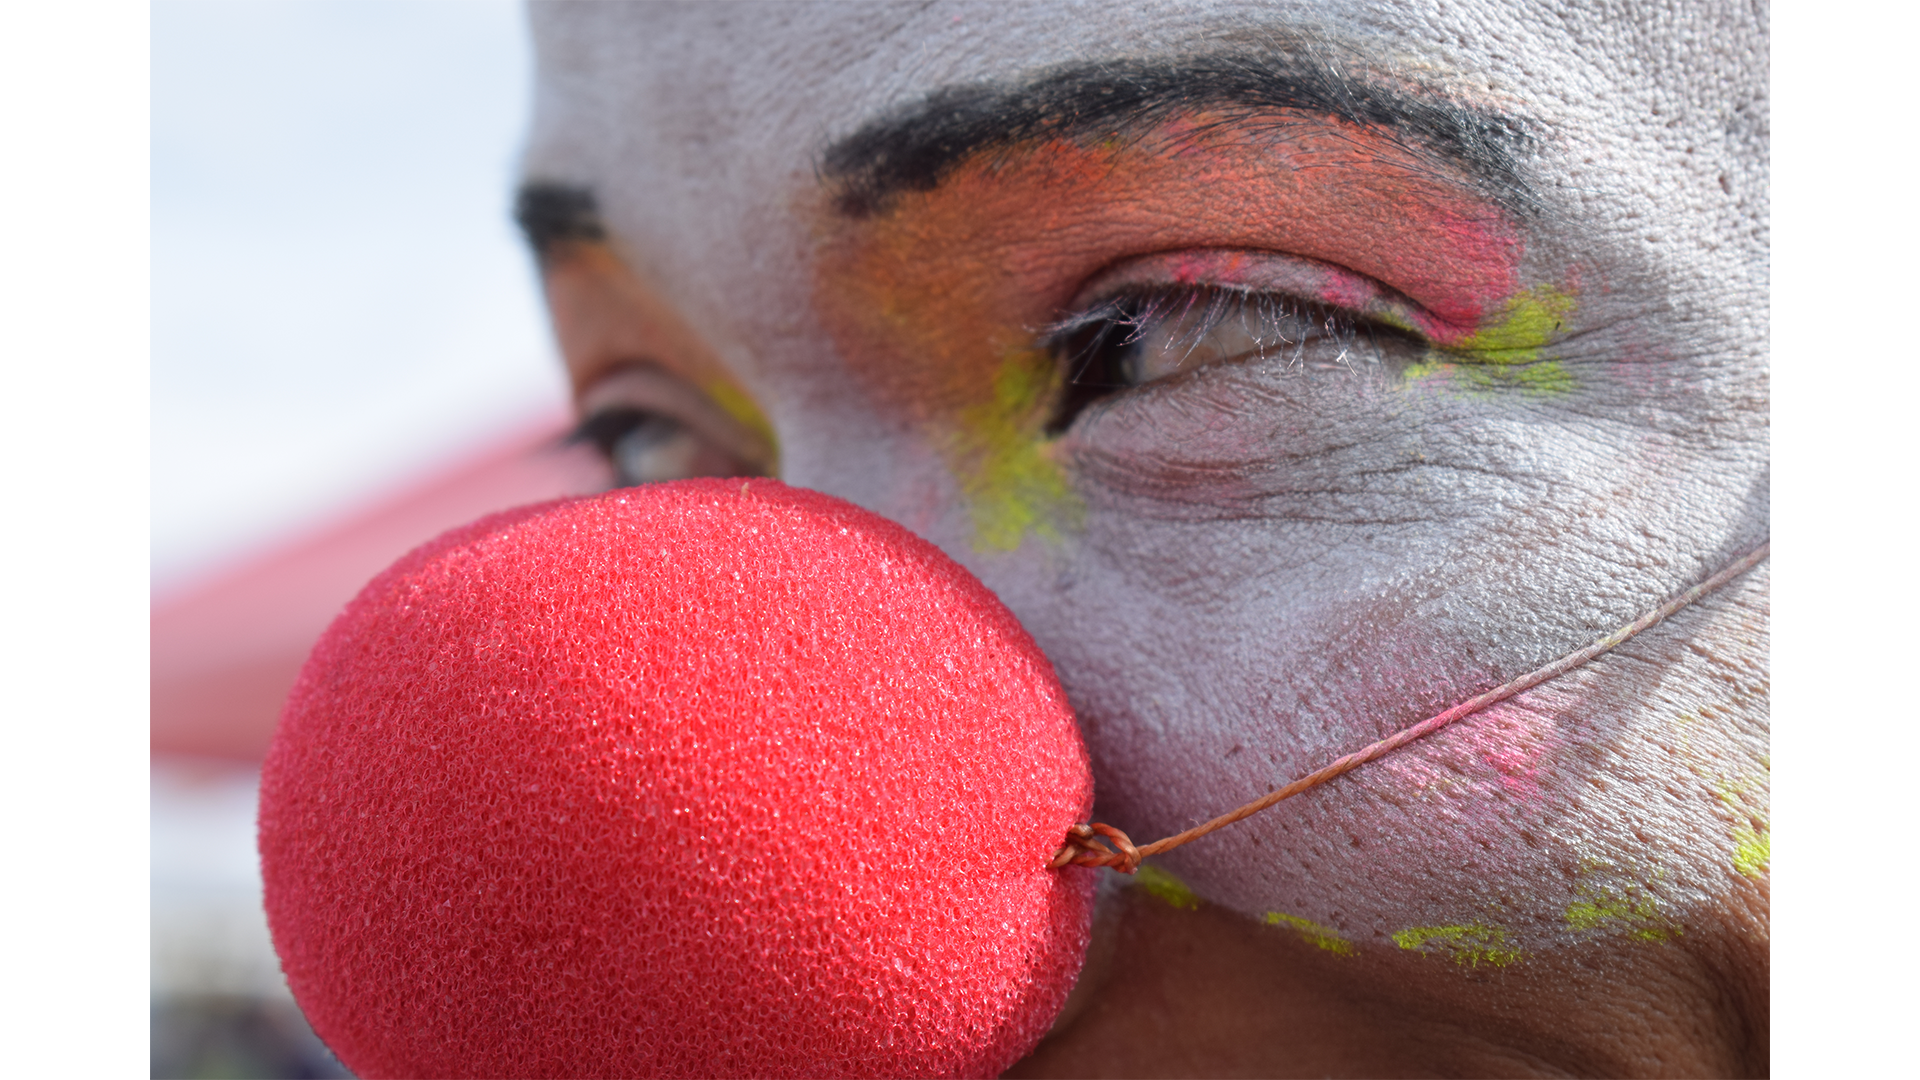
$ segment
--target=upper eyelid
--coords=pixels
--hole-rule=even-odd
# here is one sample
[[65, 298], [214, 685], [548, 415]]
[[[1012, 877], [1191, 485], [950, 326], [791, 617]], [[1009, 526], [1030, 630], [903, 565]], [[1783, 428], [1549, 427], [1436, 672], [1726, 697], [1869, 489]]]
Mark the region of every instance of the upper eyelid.
[[1460, 339], [1473, 330], [1438, 316], [1410, 298], [1373, 279], [1334, 264], [1283, 252], [1233, 248], [1200, 248], [1150, 254], [1127, 259], [1094, 275], [1080, 288], [1068, 310], [1072, 313], [1043, 332], [1051, 338], [1069, 323], [1130, 292], [1183, 286], [1285, 296], [1341, 311], [1348, 315], [1418, 335], [1436, 344]]
[[1085, 330], [1129, 325], [1133, 328], [1119, 344], [1132, 344], [1142, 339], [1150, 326], [1165, 326], [1171, 321], [1198, 317], [1194, 334], [1205, 334], [1253, 308], [1263, 317], [1315, 320], [1317, 313], [1327, 313], [1351, 328], [1354, 320], [1344, 312], [1334, 312], [1318, 302], [1299, 300], [1287, 294], [1267, 293], [1248, 288], [1186, 285], [1118, 293], [1046, 327], [1040, 341], [1049, 349], [1061, 348]]

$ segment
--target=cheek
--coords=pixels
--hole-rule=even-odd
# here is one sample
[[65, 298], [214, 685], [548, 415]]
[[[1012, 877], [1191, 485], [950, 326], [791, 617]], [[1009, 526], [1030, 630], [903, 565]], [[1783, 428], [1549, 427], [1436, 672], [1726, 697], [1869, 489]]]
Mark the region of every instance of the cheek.
[[[1101, 520], [1046, 558], [999, 559], [977, 569], [1023, 621], [1055, 664], [1078, 713], [1094, 763], [1099, 816], [1145, 844], [1239, 806], [1343, 754], [1442, 710], [1485, 686], [1491, 672], [1461, 661], [1400, 601], [1351, 599], [1353, 578], [1331, 565], [1339, 553], [1315, 546], [1312, 530], [1279, 522]], [[1565, 791], [1581, 764], [1569, 761], [1562, 715], [1509, 706], [1478, 715], [1425, 742], [1172, 853], [1161, 861], [1203, 896], [1257, 917], [1273, 912], [1368, 933], [1481, 921], [1488, 883], [1536, 880], [1540, 855], [1524, 840], [1566, 813]]]
[[[930, 541], [991, 586], [993, 565], [1007, 560], [1006, 545], [982, 541], [1021, 537], [1021, 526], [1038, 519], [1032, 508], [1067, 492], [1064, 483], [1032, 459], [1031, 446], [1016, 440], [980, 440], [981, 453], [955, 454], [963, 444], [952, 427], [916, 421], [875, 405], [857, 387], [838, 382], [825, 394], [817, 390], [829, 381], [816, 374], [806, 382], [805, 397], [790, 394], [777, 397], [782, 452], [781, 479], [790, 484], [825, 492], [887, 517]], [[992, 433], [990, 418], [979, 425]]]

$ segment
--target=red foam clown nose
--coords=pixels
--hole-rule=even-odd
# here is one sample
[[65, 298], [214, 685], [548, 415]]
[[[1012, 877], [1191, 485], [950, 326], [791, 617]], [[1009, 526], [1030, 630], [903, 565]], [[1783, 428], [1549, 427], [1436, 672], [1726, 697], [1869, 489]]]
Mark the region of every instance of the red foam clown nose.
[[264, 767], [259, 830], [269, 920], [288, 981], [316, 1032], [360, 1076], [994, 1076], [1036, 1045], [1076, 979], [1089, 936], [1092, 872], [1047, 867], [1067, 828], [1089, 814], [1092, 785], [1084, 747], [1049, 663], [1010, 614], [966, 571], [905, 529], [841, 501], [767, 480], [683, 481], [510, 511], [451, 532], [413, 552], [368, 585], [326, 633], [301, 674]]

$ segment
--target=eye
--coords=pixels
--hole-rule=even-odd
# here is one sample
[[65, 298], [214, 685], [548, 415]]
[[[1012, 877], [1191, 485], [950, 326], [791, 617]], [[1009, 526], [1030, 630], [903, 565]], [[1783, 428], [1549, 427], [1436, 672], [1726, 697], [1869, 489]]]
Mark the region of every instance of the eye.
[[637, 364], [617, 369], [599, 380], [580, 396], [583, 418], [572, 435], [573, 441], [593, 444], [613, 467], [616, 487], [698, 477], [764, 476], [773, 474], [774, 456], [770, 440], [741, 420], [726, 413], [705, 394], [655, 365]]
[[1322, 372], [1395, 378], [1427, 347], [1416, 335], [1321, 304], [1288, 296], [1230, 287], [1168, 286], [1125, 290], [1053, 325], [1043, 339], [1064, 375], [1062, 397], [1048, 428], [1051, 434], [1061, 433], [1091, 404], [1110, 395], [1222, 364], [1263, 364], [1280, 374], [1296, 376]]
[[585, 418], [574, 431], [574, 440], [593, 444], [614, 468], [615, 486], [628, 486], [690, 477], [756, 475], [759, 471], [714, 446], [669, 416], [634, 408], [607, 408]]

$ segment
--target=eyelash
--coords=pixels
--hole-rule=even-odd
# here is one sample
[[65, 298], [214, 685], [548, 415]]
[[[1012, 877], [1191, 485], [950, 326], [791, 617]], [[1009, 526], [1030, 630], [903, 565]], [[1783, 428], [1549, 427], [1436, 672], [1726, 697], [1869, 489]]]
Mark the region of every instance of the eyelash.
[[[1117, 294], [1046, 328], [1041, 341], [1064, 374], [1062, 395], [1048, 426], [1048, 434], [1059, 435], [1090, 405], [1113, 394], [1223, 362], [1281, 362], [1287, 374], [1331, 368], [1359, 375], [1361, 365], [1373, 372], [1403, 369], [1419, 352], [1398, 356], [1404, 349], [1424, 350], [1428, 343], [1404, 330], [1356, 318], [1340, 309], [1280, 294], [1219, 287], [1163, 287]], [[1190, 363], [1211, 336], [1223, 330], [1239, 332], [1244, 349]], [[1156, 361], [1163, 365], [1177, 353], [1169, 371], [1151, 372]], [[1163, 336], [1158, 356], [1149, 355], [1150, 341]]]

